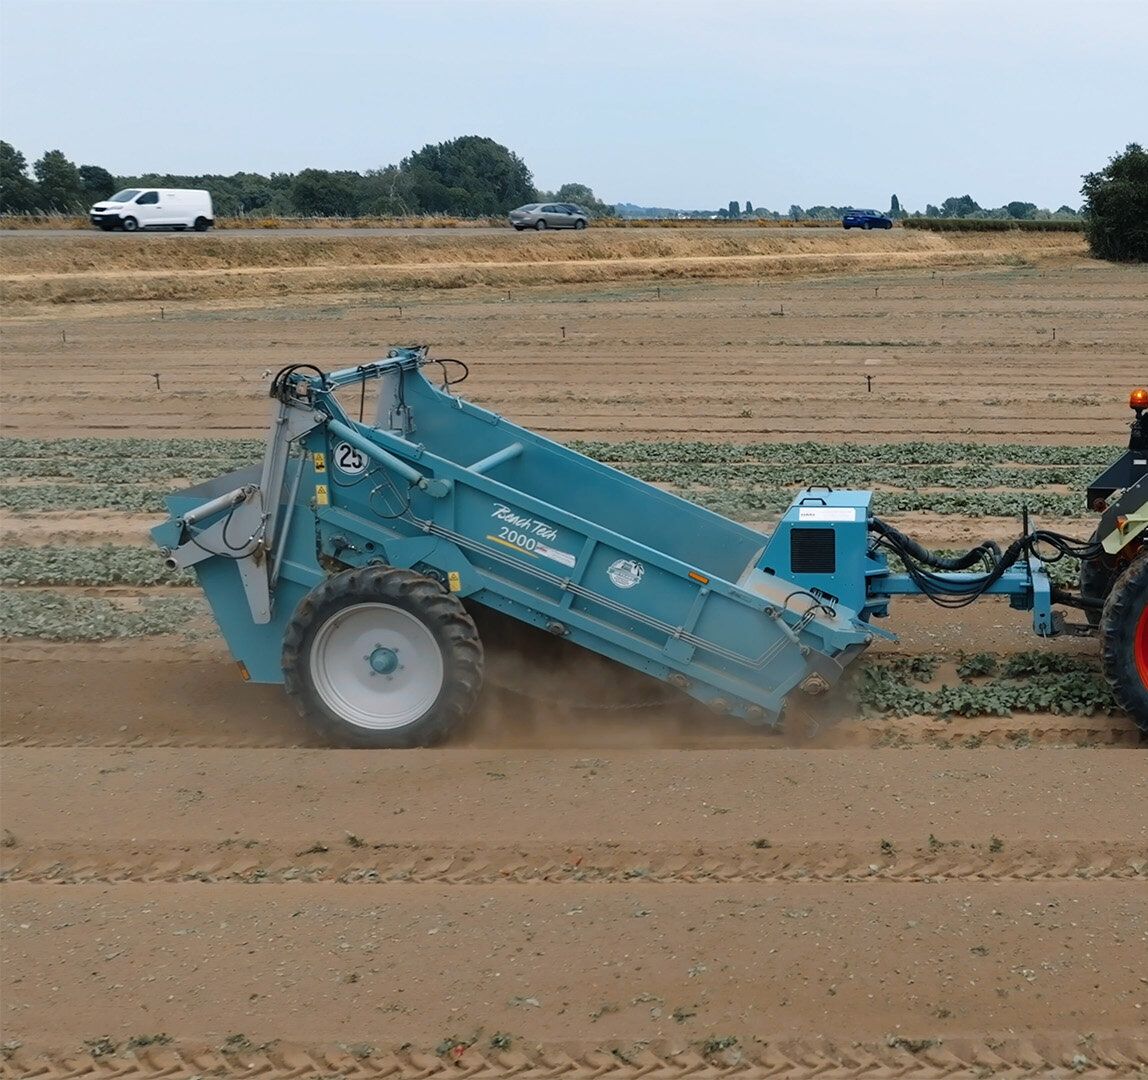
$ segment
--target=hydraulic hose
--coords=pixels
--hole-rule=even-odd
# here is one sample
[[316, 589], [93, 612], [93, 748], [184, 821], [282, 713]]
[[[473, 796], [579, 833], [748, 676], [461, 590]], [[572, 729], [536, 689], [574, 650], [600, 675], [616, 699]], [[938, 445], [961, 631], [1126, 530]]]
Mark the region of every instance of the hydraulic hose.
[[990, 568], [1001, 558], [1000, 548], [994, 541], [988, 540], [958, 556], [946, 557], [932, 551], [880, 519], [873, 517], [869, 525], [870, 531], [888, 540], [891, 546], [909, 553], [916, 561], [939, 570], [954, 571], [965, 570], [979, 562]]
[[[1035, 530], [1016, 539], [1002, 553], [995, 543], [988, 541], [955, 558], [946, 558], [930, 551], [881, 519], [870, 518], [869, 530], [877, 536], [876, 547], [888, 549], [902, 560], [909, 576], [921, 593], [940, 606], [952, 608], [964, 607], [986, 593], [1023, 555], [1034, 555], [1049, 564], [1065, 557], [1085, 561], [1095, 558], [1103, 552], [1100, 542], [1079, 540], [1048, 530]], [[934, 572], [962, 570], [974, 565], [980, 559], [989, 567], [984, 574], [971, 574], [955, 579]], [[1052, 549], [1052, 554], [1043, 554], [1038, 549], [1043, 545]]]

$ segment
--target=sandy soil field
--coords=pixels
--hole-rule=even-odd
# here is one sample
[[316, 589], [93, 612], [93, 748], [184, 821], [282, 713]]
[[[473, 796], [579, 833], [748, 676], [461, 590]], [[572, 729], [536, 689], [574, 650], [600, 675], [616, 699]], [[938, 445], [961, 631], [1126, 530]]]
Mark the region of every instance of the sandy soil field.
[[[1088, 535], [1079, 483], [1126, 440], [1128, 388], [1148, 381], [1148, 273], [1085, 260], [1075, 236], [958, 239], [816, 234], [736, 240], [659, 236], [575, 246], [576, 237], [489, 237], [312, 239], [201, 245], [202, 237], [144, 237], [134, 252], [115, 237], [1, 237], [4, 504], [0, 525], [6, 636], [0, 685], [3, 936], [1, 1076], [528, 1077], [1123, 1077], [1148, 1072], [1148, 794], [1139, 735], [1127, 717], [1103, 707], [899, 714], [844, 692], [793, 708], [782, 731], [757, 731], [604, 674], [590, 657], [549, 673], [524, 672], [516, 656], [491, 656], [488, 687], [466, 730], [442, 750], [370, 754], [322, 747], [276, 688], [242, 686], [186, 580], [165, 580], [145, 550], [159, 492], [248, 459], [266, 427], [266, 373], [292, 361], [349, 366], [415, 341], [471, 365], [464, 396], [563, 441], [585, 440], [596, 454], [768, 529], [775, 504], [756, 495], [810, 482], [872, 483], [900, 526], [937, 548], [1015, 536], [1021, 497], [1053, 527]], [[1064, 678], [1087, 680], [1093, 640], [1036, 641], [1023, 614], [988, 601], [957, 613], [905, 601], [891, 620], [902, 639], [873, 660], [926, 689], [960, 683], [966, 654], [988, 652], [1003, 666], [1038, 649]]]

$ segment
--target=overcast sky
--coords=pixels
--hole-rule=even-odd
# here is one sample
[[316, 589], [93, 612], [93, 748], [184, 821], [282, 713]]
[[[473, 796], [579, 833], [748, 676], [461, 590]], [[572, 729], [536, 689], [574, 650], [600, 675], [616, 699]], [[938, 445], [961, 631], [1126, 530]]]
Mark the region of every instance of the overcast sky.
[[77, 162], [102, 165], [116, 174], [296, 171], [304, 167], [363, 170], [395, 162], [413, 149], [463, 134], [487, 134], [521, 154], [542, 188], [584, 181], [606, 200], [683, 208], [717, 207], [735, 199], [785, 211], [791, 203], [888, 206], [891, 192], [912, 210], [966, 192], [988, 207], [1018, 198], [1044, 206], [1079, 205], [1080, 173], [1098, 168], [1131, 140], [1148, 143], [1148, 0], [566, 0], [0, 0], [0, 135], [32, 159], [55, 147]]

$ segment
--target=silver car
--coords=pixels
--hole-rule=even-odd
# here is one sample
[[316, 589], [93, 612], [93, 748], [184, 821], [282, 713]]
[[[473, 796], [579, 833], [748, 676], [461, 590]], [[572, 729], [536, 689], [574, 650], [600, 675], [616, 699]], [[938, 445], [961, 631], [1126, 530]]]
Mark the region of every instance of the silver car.
[[561, 203], [536, 203], [522, 206], [510, 212], [509, 216], [510, 224], [518, 231], [530, 228], [541, 231], [551, 228], [571, 228], [579, 230], [587, 227], [589, 216], [585, 210], [573, 204]]

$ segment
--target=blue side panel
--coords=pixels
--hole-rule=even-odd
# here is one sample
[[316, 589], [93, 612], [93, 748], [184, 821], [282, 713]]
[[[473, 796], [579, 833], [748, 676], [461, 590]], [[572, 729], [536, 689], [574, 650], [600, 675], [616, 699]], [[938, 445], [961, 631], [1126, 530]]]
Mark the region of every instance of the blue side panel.
[[756, 574], [774, 576], [799, 588], [812, 591], [857, 612], [866, 613], [868, 602], [866, 580], [868, 572], [881, 566], [883, 561], [869, 555], [868, 523], [872, 493], [863, 491], [809, 489], [800, 493], [785, 513], [755, 567]]
[[281, 576], [276, 591], [272, 622], [262, 626], [254, 627], [235, 562], [220, 558], [212, 558], [195, 566], [199, 582], [210, 602], [213, 615], [234, 659], [244, 664], [253, 683], [281, 683], [283, 679], [281, 656], [284, 633], [294, 611], [300, 601], [322, 578], [318, 573], [310, 573], [311, 584]]

